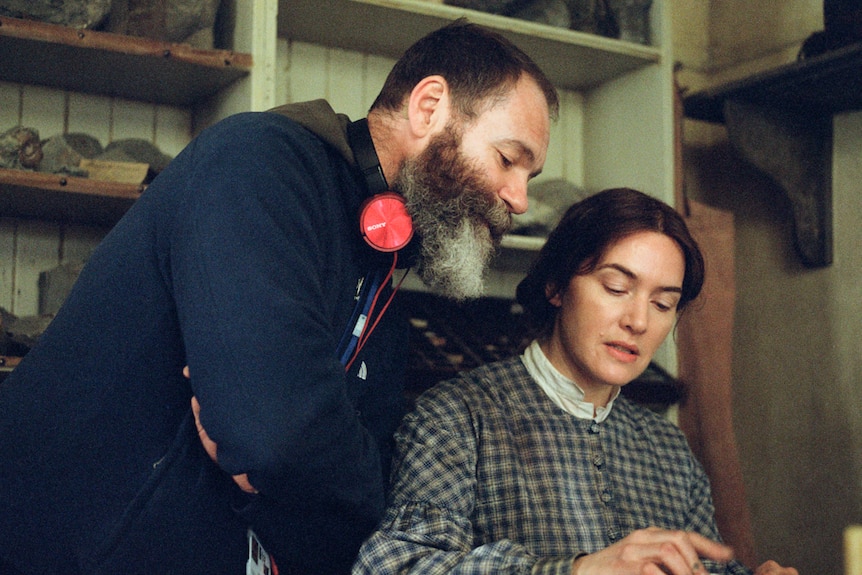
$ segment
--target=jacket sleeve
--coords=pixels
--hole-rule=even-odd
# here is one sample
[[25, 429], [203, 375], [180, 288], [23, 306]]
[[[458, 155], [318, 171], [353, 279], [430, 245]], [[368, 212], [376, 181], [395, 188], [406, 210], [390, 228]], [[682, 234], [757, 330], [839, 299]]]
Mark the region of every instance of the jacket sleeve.
[[569, 557], [540, 558], [529, 552], [522, 544], [509, 540], [500, 540], [477, 546], [470, 518], [476, 505], [477, 461], [476, 438], [473, 434], [469, 408], [453, 398], [436, 395], [433, 390], [420, 397], [416, 410], [407, 416], [396, 434], [396, 453], [393, 464], [392, 488], [389, 505], [379, 528], [363, 545], [353, 569], [353, 575], [379, 575], [398, 574], [433, 575], [523, 574], [570, 575], [575, 554]]
[[340, 332], [333, 306], [344, 287], [329, 285], [351, 256], [343, 206], [337, 191], [338, 176], [320, 143], [306, 132], [290, 128], [267, 114], [242, 114], [212, 127], [192, 145], [174, 225], [164, 233], [171, 261], [165, 266], [175, 295], [194, 392], [201, 404], [201, 423], [218, 446], [218, 464], [229, 474], [246, 473], [260, 495], [238, 501], [237, 510], [249, 521], [276, 559], [295, 561], [326, 573], [323, 565], [348, 564], [358, 545], [379, 518], [383, 507], [383, 490], [378, 450], [368, 432], [360, 423], [346, 392], [344, 371], [334, 352]]

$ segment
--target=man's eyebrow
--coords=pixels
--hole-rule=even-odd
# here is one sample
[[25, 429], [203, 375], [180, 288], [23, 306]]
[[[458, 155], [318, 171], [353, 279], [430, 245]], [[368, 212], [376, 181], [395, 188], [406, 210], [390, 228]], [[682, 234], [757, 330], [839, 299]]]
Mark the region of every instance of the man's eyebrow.
[[[523, 141], [515, 138], [508, 138], [501, 141], [501, 145], [516, 148], [519, 154], [525, 157], [528, 161], [528, 163], [533, 164], [536, 160], [536, 155], [533, 149]], [[530, 173], [531, 178], [539, 175], [543, 171], [540, 169]]]
[[[633, 280], [639, 279], [636, 273], [623, 265], [615, 263], [608, 263], [598, 267], [597, 270], [606, 269], [613, 269], [623, 274], [627, 277]], [[679, 286], [662, 286], [658, 289], [663, 292], [668, 292], [681, 293], [683, 289]]]

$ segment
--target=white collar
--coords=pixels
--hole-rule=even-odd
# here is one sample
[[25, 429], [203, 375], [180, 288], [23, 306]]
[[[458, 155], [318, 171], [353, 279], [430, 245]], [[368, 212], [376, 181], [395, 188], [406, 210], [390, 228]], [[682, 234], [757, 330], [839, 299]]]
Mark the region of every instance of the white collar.
[[552, 401], [562, 409], [580, 419], [591, 419], [599, 423], [606, 419], [620, 390], [618, 388], [606, 406], [598, 407], [591, 403], [584, 401], [585, 393], [575, 382], [562, 374], [552, 364], [542, 350], [537, 340], [534, 340], [525, 350], [521, 358], [528, 372]]

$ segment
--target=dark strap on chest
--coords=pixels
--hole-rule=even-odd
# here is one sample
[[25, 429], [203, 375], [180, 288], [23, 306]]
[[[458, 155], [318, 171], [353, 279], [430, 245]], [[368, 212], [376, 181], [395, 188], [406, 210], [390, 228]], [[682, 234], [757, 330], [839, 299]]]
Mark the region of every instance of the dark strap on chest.
[[372, 140], [366, 117], [347, 125], [347, 138], [357, 163], [363, 175], [370, 195], [384, 192], [389, 189]]

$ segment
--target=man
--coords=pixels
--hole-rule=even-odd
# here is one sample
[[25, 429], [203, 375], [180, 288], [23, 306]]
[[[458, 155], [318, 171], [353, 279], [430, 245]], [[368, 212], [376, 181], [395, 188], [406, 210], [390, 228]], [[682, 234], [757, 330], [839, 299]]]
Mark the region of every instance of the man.
[[[348, 570], [360, 543], [382, 516], [390, 437], [401, 416], [401, 374], [405, 359], [406, 325], [388, 308], [393, 270], [410, 262], [427, 284], [458, 300], [480, 294], [482, 272], [512, 213], [525, 211], [527, 180], [541, 171], [558, 102], [553, 86], [527, 56], [500, 37], [460, 20], [420, 40], [397, 62], [366, 119], [353, 123], [321, 101], [231, 117], [203, 132], [160, 175], [93, 254], [65, 304], [39, 342], [0, 389], [0, 570], [15, 573], [240, 574], [249, 558], [247, 530], [252, 528], [283, 573], [336, 573]], [[371, 247], [370, 232], [390, 224], [386, 218], [359, 229], [360, 209], [369, 195], [390, 187], [404, 200], [414, 228], [413, 241]]]

